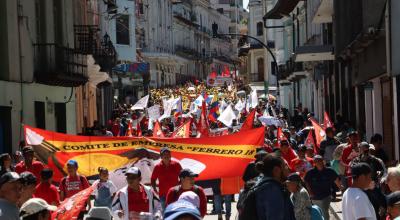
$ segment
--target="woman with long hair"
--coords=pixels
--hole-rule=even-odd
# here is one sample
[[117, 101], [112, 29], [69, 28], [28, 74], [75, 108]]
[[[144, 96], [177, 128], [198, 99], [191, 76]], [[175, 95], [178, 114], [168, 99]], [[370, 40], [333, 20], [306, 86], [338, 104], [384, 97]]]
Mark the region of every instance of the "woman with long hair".
[[12, 161], [11, 157], [8, 153], [4, 153], [0, 155], [0, 176], [7, 172], [13, 171], [14, 169], [12, 167]]

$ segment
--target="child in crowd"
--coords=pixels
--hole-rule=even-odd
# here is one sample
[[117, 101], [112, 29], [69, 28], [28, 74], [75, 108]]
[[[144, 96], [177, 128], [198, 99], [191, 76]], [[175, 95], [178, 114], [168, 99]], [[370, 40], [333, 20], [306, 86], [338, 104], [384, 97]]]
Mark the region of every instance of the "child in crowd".
[[113, 182], [109, 180], [109, 174], [108, 169], [103, 167], [99, 167], [98, 170], [100, 179], [95, 181], [92, 185], [96, 188], [93, 192], [94, 198], [95, 198], [94, 202], [94, 206], [102, 206], [111, 208], [112, 206], [112, 201], [114, 196], [117, 191], [117, 189]]

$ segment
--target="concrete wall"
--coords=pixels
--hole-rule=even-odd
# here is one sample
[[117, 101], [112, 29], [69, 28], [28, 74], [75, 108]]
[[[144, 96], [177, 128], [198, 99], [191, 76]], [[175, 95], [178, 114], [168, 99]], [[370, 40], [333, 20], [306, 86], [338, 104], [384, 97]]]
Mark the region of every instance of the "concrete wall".
[[[12, 146], [14, 151], [18, 149], [18, 144], [20, 140], [22, 140], [23, 131], [21, 125], [21, 109], [23, 112], [23, 119], [22, 123], [27, 125], [36, 126], [35, 117], [34, 101], [37, 101], [45, 102], [45, 113], [46, 129], [55, 131], [56, 127], [55, 114], [54, 107], [54, 103], [62, 103], [68, 101], [71, 93], [71, 88], [50, 86], [35, 83], [29, 84], [23, 84], [11, 82], [1, 81], [0, 82], [0, 106], [7, 106], [12, 107]], [[66, 104], [66, 123], [67, 133], [72, 134], [76, 134], [75, 93], [73, 93], [70, 102]], [[21, 84], [22, 86], [22, 92], [21, 89]]]

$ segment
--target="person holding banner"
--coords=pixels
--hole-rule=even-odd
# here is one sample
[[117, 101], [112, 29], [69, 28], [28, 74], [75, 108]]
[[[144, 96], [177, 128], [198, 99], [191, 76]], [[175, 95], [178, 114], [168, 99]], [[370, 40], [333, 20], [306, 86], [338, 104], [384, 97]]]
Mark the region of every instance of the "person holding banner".
[[125, 174], [128, 185], [119, 190], [116, 195], [112, 204], [112, 209], [115, 214], [120, 218], [124, 220], [139, 219], [140, 217], [140, 213], [151, 213], [154, 217], [161, 216], [161, 208], [158, 197], [151, 188], [140, 183], [141, 181], [141, 171], [136, 167], [130, 167]]
[[37, 179], [41, 178], [40, 177], [41, 172], [44, 168], [44, 165], [40, 161], [34, 160], [34, 151], [32, 146], [25, 146], [22, 150], [23, 158], [24, 156], [24, 161], [19, 162], [16, 166], [15, 168], [15, 172], [17, 172], [19, 174], [24, 173], [22, 172], [28, 171], [34, 174]]
[[[158, 193], [160, 197], [160, 201], [163, 209], [166, 207], [165, 203], [168, 190], [172, 187], [176, 186], [179, 182], [179, 173], [181, 172], [182, 168], [178, 162], [171, 160], [171, 151], [166, 146], [160, 150], [160, 154], [161, 160], [154, 168], [151, 178], [151, 183], [154, 191]], [[156, 183], [157, 179], [159, 183], [159, 191], [157, 191]]]
[[87, 188], [90, 186], [85, 176], [80, 175], [77, 173], [78, 167], [78, 162], [74, 160], [70, 160], [67, 162], [67, 166], [68, 176], [64, 177], [61, 181], [60, 188], [59, 186], [60, 193], [60, 197], [61, 201], [74, 195], [82, 190]]

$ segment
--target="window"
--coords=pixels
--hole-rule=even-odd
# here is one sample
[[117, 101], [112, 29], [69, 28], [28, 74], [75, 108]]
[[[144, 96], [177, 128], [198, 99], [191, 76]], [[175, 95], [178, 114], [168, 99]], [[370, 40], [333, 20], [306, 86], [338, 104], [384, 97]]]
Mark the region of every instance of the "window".
[[259, 58], [258, 60], [257, 58], [257, 62], [258, 76], [258, 80], [256, 81], [264, 81], [264, 60], [263, 58]]
[[257, 36], [262, 36], [263, 34], [263, 22], [257, 22], [256, 28], [257, 30]]
[[117, 19], [116, 20], [116, 43], [119, 44], [128, 45], [130, 44], [129, 29], [130, 26], [129, 21], [129, 15], [122, 15]]

